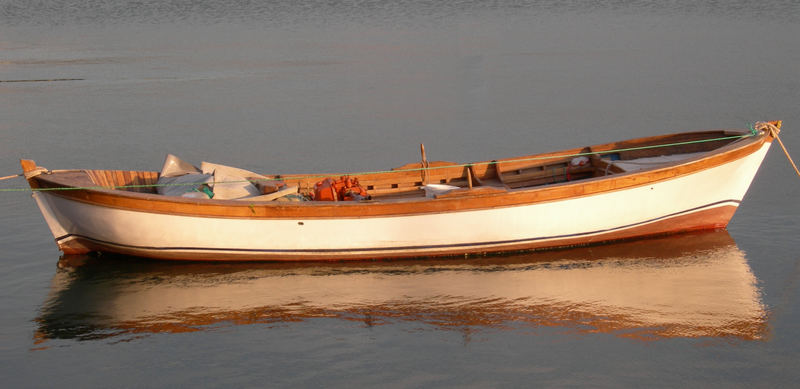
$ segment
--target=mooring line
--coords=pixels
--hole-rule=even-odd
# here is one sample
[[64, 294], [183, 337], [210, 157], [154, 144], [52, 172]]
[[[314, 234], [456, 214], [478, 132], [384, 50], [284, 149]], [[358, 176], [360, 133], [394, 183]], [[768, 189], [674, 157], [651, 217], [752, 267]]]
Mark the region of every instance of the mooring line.
[[789, 154], [788, 151], [781, 140], [777, 134], [774, 136], [783, 150], [787, 158], [794, 169], [798, 176], [800, 176], [800, 171]]
[[781, 120], [773, 122], [757, 122], [755, 126], [756, 129], [767, 131], [777, 140], [783, 151], [785, 155], [799, 177], [800, 177], [800, 171], [794, 162], [787, 149], [781, 140], [779, 136], [780, 129], [781, 129], [782, 122]]

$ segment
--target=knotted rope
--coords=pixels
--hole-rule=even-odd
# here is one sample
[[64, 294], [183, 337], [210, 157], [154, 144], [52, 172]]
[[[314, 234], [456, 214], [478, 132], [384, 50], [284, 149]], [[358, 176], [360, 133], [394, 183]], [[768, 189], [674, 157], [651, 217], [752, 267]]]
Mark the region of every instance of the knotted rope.
[[782, 123], [781, 121], [774, 121], [772, 122], [756, 122], [754, 126], [756, 130], [769, 132], [770, 135], [777, 140], [784, 152], [787, 158], [794, 169], [798, 176], [800, 176], [800, 171], [789, 154], [785, 146], [779, 137], [779, 134]]

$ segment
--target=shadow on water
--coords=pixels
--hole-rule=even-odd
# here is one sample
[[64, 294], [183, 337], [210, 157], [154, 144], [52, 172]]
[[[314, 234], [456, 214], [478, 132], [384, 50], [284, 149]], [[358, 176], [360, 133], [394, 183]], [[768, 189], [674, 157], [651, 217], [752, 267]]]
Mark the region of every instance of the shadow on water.
[[36, 344], [52, 339], [94, 340], [101, 339], [125, 340], [149, 334], [191, 332], [244, 324], [288, 325], [314, 318], [328, 318], [362, 323], [366, 327], [407, 323], [417, 323], [419, 330], [451, 330], [472, 332], [487, 329], [517, 331], [521, 328], [558, 327], [577, 334], [608, 333], [633, 339], [650, 340], [678, 337], [759, 340], [768, 336], [767, 314], [755, 279], [743, 253], [726, 231], [689, 234], [601, 246], [509, 256], [468, 259], [290, 264], [276, 263], [220, 264], [155, 262], [130, 257], [62, 258], [52, 282], [51, 291], [37, 318]]

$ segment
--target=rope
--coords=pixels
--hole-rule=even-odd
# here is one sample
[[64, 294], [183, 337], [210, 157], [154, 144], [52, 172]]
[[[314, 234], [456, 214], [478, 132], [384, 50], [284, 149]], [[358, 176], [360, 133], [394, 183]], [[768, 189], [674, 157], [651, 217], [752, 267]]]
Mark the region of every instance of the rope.
[[777, 121], [773, 122], [757, 122], [754, 127], [759, 130], [767, 131], [776, 139], [783, 150], [788, 160], [794, 169], [798, 176], [800, 176], [800, 171], [789, 154], [788, 151], [779, 137], [780, 128], [782, 123], [781, 121]]
[[[521, 158], [501, 161], [493, 161], [447, 165], [441, 166], [388, 170], [325, 174], [317, 175], [288, 175], [283, 178], [280, 174], [274, 178], [263, 178], [252, 180], [244, 180], [220, 182], [214, 184], [221, 184], [253, 182], [281, 181], [285, 179], [316, 179], [345, 176], [358, 176], [391, 173], [414, 172], [482, 165], [494, 165], [502, 163], [537, 161], [552, 159], [609, 154], [621, 152], [643, 150], [702, 143], [751, 137], [758, 134], [751, 131], [747, 134], [673, 143], [625, 148], [609, 150], [547, 156]], [[147, 184], [125, 185], [108, 187], [104, 186], [69, 187], [45, 188], [0, 188], [0, 192], [45, 191], [94, 189], [127, 189], [151, 187], [184, 186], [198, 185], [196, 183], [185, 183], [181, 184]]]
[[0, 177], [0, 181], [8, 179], [22, 176], [24, 174], [17, 174], [13, 175], [10, 175], [2, 177]]

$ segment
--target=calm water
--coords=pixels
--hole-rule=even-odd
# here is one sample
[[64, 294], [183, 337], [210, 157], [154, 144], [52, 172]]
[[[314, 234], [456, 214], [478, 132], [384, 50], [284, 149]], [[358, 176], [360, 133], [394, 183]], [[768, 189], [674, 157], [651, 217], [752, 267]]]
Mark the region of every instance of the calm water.
[[[266, 172], [353, 171], [389, 168], [417, 160], [418, 144], [425, 143], [429, 159], [458, 161], [485, 160], [675, 131], [715, 128], [745, 128], [755, 120], [784, 119], [783, 143], [800, 158], [800, 5], [795, 1], [428, 1], [53, 1], [0, 1], [0, 177], [19, 172], [18, 159], [31, 158], [49, 168], [113, 168], [158, 170], [167, 151], [194, 162], [205, 160]], [[800, 183], [776, 146], [768, 157], [727, 232], [703, 233], [579, 250], [464, 260], [305, 265], [188, 265], [115, 258], [62, 261], [29, 192], [0, 192], [0, 248], [0, 378], [6, 387], [209, 386], [533, 386], [791, 386], [800, 379], [800, 226]], [[24, 187], [21, 179], [0, 182], [0, 188]]]

